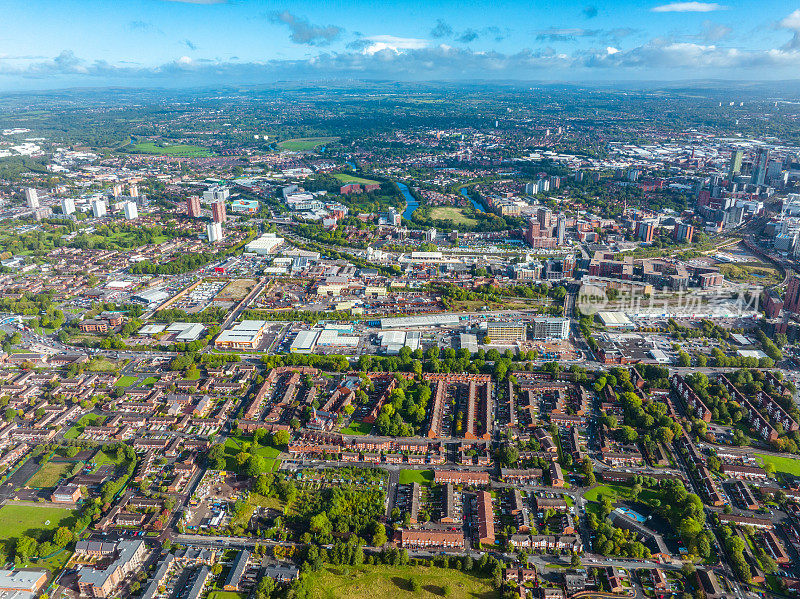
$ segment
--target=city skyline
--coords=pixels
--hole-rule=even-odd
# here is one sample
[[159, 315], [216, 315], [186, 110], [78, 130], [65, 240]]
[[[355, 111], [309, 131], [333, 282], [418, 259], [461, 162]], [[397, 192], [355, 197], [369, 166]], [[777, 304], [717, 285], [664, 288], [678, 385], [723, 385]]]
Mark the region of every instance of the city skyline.
[[507, 2], [499, 6], [480, 1], [459, 4], [447, 0], [430, 5], [417, 2], [387, 3], [344, 2], [324, 7], [310, 2], [277, 3], [227, 0], [149, 0], [126, 3], [97, 2], [88, 10], [85, 2], [40, 0], [30, 3], [13, 0], [6, 7], [7, 19], [16, 25], [0, 38], [0, 91], [110, 86], [187, 87], [201, 85], [262, 84], [285, 80], [379, 79], [388, 80], [507, 80], [596, 82], [699, 79], [754, 80], [795, 79], [800, 65], [800, 7], [784, 2], [624, 2]]

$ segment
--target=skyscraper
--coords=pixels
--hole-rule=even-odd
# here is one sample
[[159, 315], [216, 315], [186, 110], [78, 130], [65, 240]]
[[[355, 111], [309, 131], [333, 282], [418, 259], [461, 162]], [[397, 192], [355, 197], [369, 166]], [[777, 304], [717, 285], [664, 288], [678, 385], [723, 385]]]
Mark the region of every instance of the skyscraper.
[[694, 231], [694, 227], [692, 225], [684, 223], [677, 223], [674, 228], [673, 233], [675, 241], [680, 242], [684, 242], [691, 243], [693, 238]]
[[135, 220], [138, 216], [138, 209], [136, 203], [132, 201], [129, 201], [124, 204], [124, 215], [127, 220]]
[[550, 234], [551, 221], [552, 217], [552, 210], [545, 208], [539, 208], [537, 215], [538, 221], [541, 229], [548, 235]]
[[61, 199], [61, 205], [62, 213], [66, 216], [75, 213], [75, 206], [73, 198], [66, 197]]
[[226, 208], [224, 200], [213, 202], [212, 207], [212, 218], [215, 223], [222, 223], [226, 222]]
[[734, 176], [740, 174], [742, 165], [743, 155], [743, 150], [737, 149], [732, 151], [729, 169], [728, 178], [730, 180], [732, 180]]
[[200, 200], [199, 196], [191, 196], [186, 200], [187, 208], [187, 213], [189, 217], [196, 218], [201, 215], [201, 207]]
[[766, 148], [759, 148], [756, 155], [753, 166], [753, 170], [751, 178], [751, 183], [759, 186], [764, 185], [766, 176], [768, 162], [769, 160], [769, 150]]
[[783, 303], [784, 310], [795, 313], [800, 312], [800, 276], [794, 275], [788, 280], [787, 289], [784, 299], [784, 305]]
[[130, 196], [135, 198], [139, 196], [138, 186], [134, 184], [131, 184], [129, 188]]
[[222, 227], [221, 223], [216, 222], [207, 224], [207, 236], [209, 243], [215, 243], [223, 238]]
[[557, 242], [559, 246], [563, 245], [565, 240], [566, 218], [562, 212], [558, 217], [557, 226]]
[[93, 214], [95, 218], [100, 218], [106, 215], [107, 209], [106, 202], [102, 199], [94, 199], [91, 204]]
[[37, 190], [34, 188], [26, 188], [25, 191], [26, 202], [28, 207], [32, 209], [37, 209], [40, 205]]

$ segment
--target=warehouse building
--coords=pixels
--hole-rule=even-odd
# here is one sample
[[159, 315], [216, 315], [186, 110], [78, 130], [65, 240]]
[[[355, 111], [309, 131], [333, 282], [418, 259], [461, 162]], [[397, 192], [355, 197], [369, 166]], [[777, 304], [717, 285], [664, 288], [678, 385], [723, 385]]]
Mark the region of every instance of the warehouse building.
[[221, 333], [215, 341], [215, 347], [223, 349], [257, 349], [269, 325], [268, 321], [260, 320], [244, 320], [233, 327]]
[[266, 233], [245, 245], [245, 251], [249, 253], [254, 253], [260, 255], [266, 255], [275, 253], [276, 250], [283, 245], [284, 239], [272, 233]]

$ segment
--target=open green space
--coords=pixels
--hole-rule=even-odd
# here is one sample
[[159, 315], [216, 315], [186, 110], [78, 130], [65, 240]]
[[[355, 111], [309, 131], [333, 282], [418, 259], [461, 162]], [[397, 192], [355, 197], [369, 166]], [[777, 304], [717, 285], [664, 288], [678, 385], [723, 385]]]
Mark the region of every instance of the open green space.
[[60, 526], [69, 526], [71, 523], [70, 519], [72, 511], [65, 508], [42, 507], [31, 504], [19, 505], [14, 502], [9, 502], [0, 509], [0, 541], [5, 541], [23, 536], [23, 535], [36, 536], [36, 531], [54, 530]]
[[355, 176], [349, 174], [343, 173], [335, 173], [333, 176], [337, 179], [343, 183], [374, 184], [380, 183], [377, 181]]
[[780, 283], [782, 279], [780, 273], [773, 267], [768, 264], [757, 262], [746, 262], [748, 263], [725, 264], [720, 265], [720, 271], [727, 279], [738, 282], [763, 285], [774, 285]]
[[108, 464], [112, 464], [118, 466], [123, 463], [125, 459], [124, 456], [120, 459], [118, 459], [116, 453], [108, 453], [104, 451], [100, 451], [95, 454], [92, 460], [95, 466], [98, 467]]
[[76, 425], [72, 427], [65, 433], [64, 438], [67, 439], [74, 439], [80, 436], [86, 426], [96, 426], [100, 425], [105, 421], [106, 417], [98, 414], [88, 413], [81, 417]]
[[185, 144], [173, 144], [165, 143], [157, 144], [153, 142], [141, 142], [131, 146], [130, 151], [134, 153], [187, 157], [210, 157], [214, 155], [209, 149], [198, 146]]
[[118, 370], [123, 364], [123, 362], [115, 362], [102, 357], [95, 357], [88, 363], [87, 370], [94, 372], [110, 372]]
[[473, 226], [477, 225], [478, 221], [469, 217], [465, 214], [463, 209], [449, 206], [443, 206], [439, 207], [432, 207], [430, 210], [430, 219], [438, 221], [451, 221], [455, 224], [462, 224], [466, 226]]
[[771, 464], [774, 466], [776, 472], [786, 473], [791, 475], [800, 476], [800, 459], [756, 453], [755, 455], [762, 465]]
[[27, 486], [35, 488], [51, 488], [56, 486], [61, 478], [71, 470], [74, 464], [67, 462], [47, 462], [41, 466], [39, 470], [27, 481]]
[[208, 595], [208, 599], [246, 599], [247, 594], [238, 592], [230, 591], [211, 591]]
[[[308, 575], [307, 584], [310, 599], [380, 599], [387, 598], [396, 599], [406, 597], [440, 599], [446, 596], [450, 599], [487, 599], [499, 597], [499, 593], [492, 585], [489, 579], [476, 577], [458, 570], [413, 566], [388, 566], [382, 565], [372, 566], [366, 565], [358, 567], [327, 567]], [[410, 582], [412, 578], [419, 584], [419, 591], [412, 591]]]
[[128, 375], [124, 375], [117, 380], [114, 384], [115, 387], [126, 387], [130, 386], [135, 383], [139, 378], [134, 376]]
[[235, 457], [239, 453], [245, 449], [248, 453], [263, 457], [266, 463], [266, 467], [267, 471], [277, 471], [280, 466], [281, 460], [277, 459], [281, 452], [278, 448], [253, 442], [251, 436], [238, 436], [227, 438], [224, 445], [224, 455], [226, 462], [226, 470], [234, 472], [238, 470]]
[[287, 504], [276, 497], [267, 497], [251, 491], [246, 500], [245, 508], [235, 517], [231, 521], [231, 526], [245, 526], [250, 520], [256, 507], [279, 510], [280, 512], [284, 512]]
[[145, 386], [151, 386], [155, 384], [159, 379], [151, 376], [146, 378], [142, 381], [142, 385]]
[[26, 568], [30, 567], [35, 568], [44, 568], [52, 573], [56, 573], [61, 571], [69, 560], [72, 554], [72, 552], [66, 549], [61, 549], [54, 554], [46, 558], [34, 558], [30, 561], [24, 562], [19, 565], [20, 568]]
[[[599, 502], [601, 496], [607, 497], [614, 503], [623, 500], [633, 500], [632, 488], [623, 485], [605, 484], [592, 488], [584, 493], [584, 498], [589, 501]], [[658, 491], [650, 489], [643, 489], [636, 500], [645, 504], [652, 505], [653, 500], [660, 499]]]
[[413, 482], [426, 485], [432, 483], [434, 478], [434, 474], [432, 470], [424, 470], [404, 469], [400, 471], [399, 478], [399, 484], [409, 484]]
[[305, 138], [295, 138], [279, 142], [278, 145], [281, 149], [292, 151], [301, 151], [310, 150], [322, 145], [330, 143], [338, 140], [338, 137], [309, 137]]
[[348, 426], [340, 430], [340, 433], [346, 435], [366, 435], [370, 433], [373, 425], [368, 423], [360, 422], [356, 421], [352, 421]]

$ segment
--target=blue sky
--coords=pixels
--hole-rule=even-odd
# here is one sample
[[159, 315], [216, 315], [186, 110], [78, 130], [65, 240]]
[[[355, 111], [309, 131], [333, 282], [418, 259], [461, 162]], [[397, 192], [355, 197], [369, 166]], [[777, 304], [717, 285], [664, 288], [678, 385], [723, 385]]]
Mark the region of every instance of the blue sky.
[[740, 0], [714, 2], [654, 0], [581, 1], [389, 0], [312, 1], [204, 0], [3, 0], [4, 28], [0, 30], [0, 90], [116, 85], [179, 86], [256, 83], [290, 79], [372, 78], [405, 80], [510, 79], [542, 81], [591, 81], [662, 80], [705, 78], [759, 80], [800, 78], [800, 1]]

